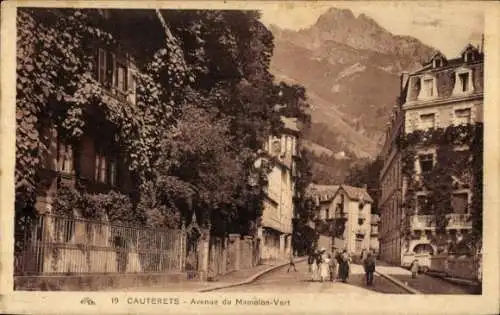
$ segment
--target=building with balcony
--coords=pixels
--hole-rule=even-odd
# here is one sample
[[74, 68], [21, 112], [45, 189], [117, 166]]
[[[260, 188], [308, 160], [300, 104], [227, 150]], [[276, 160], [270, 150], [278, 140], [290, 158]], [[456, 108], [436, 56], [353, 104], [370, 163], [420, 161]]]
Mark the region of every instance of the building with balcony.
[[271, 169], [267, 179], [267, 184], [265, 191], [264, 209], [258, 230], [258, 234], [260, 253], [261, 260], [269, 260], [287, 257], [292, 249], [292, 235], [294, 212], [294, 205], [296, 169], [295, 164], [299, 154], [298, 148], [300, 127], [298, 121], [294, 118], [281, 117], [284, 127], [281, 136], [270, 136], [264, 147], [263, 157], [271, 164]]
[[[380, 177], [382, 195], [380, 200], [381, 218], [380, 242], [382, 258], [388, 261], [406, 266], [415, 258], [421, 259], [423, 265], [428, 265], [432, 256], [440, 251], [448, 250], [439, 246], [437, 239], [444, 238], [450, 243], [460, 242], [472, 227], [469, 207], [472, 195], [471, 154], [468, 142], [450, 140], [446, 142], [432, 141], [441, 134], [447, 137], [464, 137], [469, 129], [482, 120], [483, 94], [483, 72], [484, 56], [481, 50], [468, 44], [458, 58], [448, 59], [440, 53], [436, 53], [422, 68], [412, 73], [402, 75], [401, 96], [389, 126], [382, 156], [385, 163]], [[428, 199], [433, 192], [429, 184], [429, 177], [438, 164], [449, 174], [449, 184], [451, 188], [450, 208], [445, 216], [447, 223], [443, 235], [437, 235], [436, 216], [433, 210], [434, 204]], [[411, 174], [402, 173], [402, 146], [397, 142], [398, 137], [406, 139], [413, 138], [414, 160], [408, 162], [411, 170]], [[442, 162], [440, 155], [444, 149], [449, 150], [454, 157], [463, 161], [463, 166], [455, 167]], [[393, 183], [391, 176], [396, 179]]]
[[380, 216], [377, 214], [373, 214], [371, 215], [370, 224], [371, 225], [370, 232], [370, 249], [372, 249], [378, 255], [380, 251], [379, 236], [379, 228]]
[[380, 212], [379, 235], [380, 257], [385, 261], [400, 265], [402, 240], [401, 232], [402, 212], [402, 198], [401, 191], [402, 177], [401, 170], [402, 162], [398, 142], [400, 136], [403, 132], [404, 124], [404, 112], [401, 107], [404, 101], [408, 75], [404, 73], [401, 77], [401, 94], [396, 105], [392, 108], [392, 112], [390, 118], [386, 125], [385, 141], [382, 149], [380, 155], [383, 161], [383, 165], [379, 175], [380, 191], [379, 206]]
[[311, 184], [308, 188], [306, 196], [312, 200], [315, 213], [314, 225], [318, 235], [317, 247], [323, 247], [332, 251], [336, 249], [341, 250], [346, 249], [351, 253], [358, 254], [364, 249], [375, 249], [371, 247], [372, 228], [371, 219], [372, 221], [371, 205], [373, 201], [366, 189], [347, 185], [321, 185]]

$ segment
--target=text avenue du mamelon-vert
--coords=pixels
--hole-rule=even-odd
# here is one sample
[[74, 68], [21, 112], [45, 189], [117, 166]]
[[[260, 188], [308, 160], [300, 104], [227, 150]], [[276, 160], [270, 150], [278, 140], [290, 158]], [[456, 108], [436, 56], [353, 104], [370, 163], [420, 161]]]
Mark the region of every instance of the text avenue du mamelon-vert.
[[259, 298], [245, 299], [237, 298], [233, 300], [229, 299], [224, 299], [220, 301], [216, 299], [196, 299], [192, 298], [189, 304], [208, 305], [237, 305], [260, 306], [290, 306], [290, 300], [285, 300], [274, 298], [276, 299], [263, 299]]

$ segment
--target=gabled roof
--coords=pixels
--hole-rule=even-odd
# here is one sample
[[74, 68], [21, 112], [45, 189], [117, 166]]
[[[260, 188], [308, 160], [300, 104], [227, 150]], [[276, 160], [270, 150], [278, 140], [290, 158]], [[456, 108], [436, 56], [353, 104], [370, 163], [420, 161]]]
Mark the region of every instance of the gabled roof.
[[365, 201], [373, 204], [373, 200], [366, 190], [366, 188], [355, 187], [347, 185], [342, 184], [339, 189], [338, 191], [343, 190], [346, 194], [351, 200], [360, 200], [361, 198]]
[[316, 201], [316, 202], [325, 201], [333, 199], [334, 196], [338, 190], [338, 188], [341, 186], [337, 185], [326, 185], [310, 184], [306, 190], [306, 194], [309, 198], [310, 197]]
[[479, 52], [479, 50], [471, 44], [469, 43], [461, 52], [460, 54], [462, 55], [466, 52], [470, 50], [472, 50], [476, 52]]
[[355, 187], [343, 184], [339, 185], [324, 185], [310, 184], [306, 191], [306, 195], [318, 201], [326, 201], [334, 199], [337, 194], [342, 189], [351, 200], [359, 200], [362, 198], [365, 202], [373, 203], [373, 200], [365, 188]]
[[440, 58], [444, 59], [444, 60], [448, 59], [445, 57], [445, 55], [438, 51], [439, 52], [434, 53], [430, 59], [430, 61], [431, 61], [439, 57]]

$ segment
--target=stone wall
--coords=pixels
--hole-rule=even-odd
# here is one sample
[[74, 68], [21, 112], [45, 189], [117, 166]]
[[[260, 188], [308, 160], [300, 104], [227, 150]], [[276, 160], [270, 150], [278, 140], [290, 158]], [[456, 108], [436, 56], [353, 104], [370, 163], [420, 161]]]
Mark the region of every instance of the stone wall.
[[218, 276], [230, 273], [239, 270], [252, 268], [259, 264], [259, 259], [258, 255], [257, 242], [252, 236], [244, 236], [243, 238], [238, 234], [230, 234], [228, 237], [224, 238], [211, 237], [210, 244], [210, 249], [208, 265], [208, 269], [209, 280], [213, 280]]
[[474, 258], [470, 256], [451, 256], [439, 255], [431, 258], [431, 262], [430, 267], [431, 271], [443, 273], [450, 277], [465, 279], [470, 280], [476, 280], [480, 279], [478, 270], [479, 266], [478, 262]]

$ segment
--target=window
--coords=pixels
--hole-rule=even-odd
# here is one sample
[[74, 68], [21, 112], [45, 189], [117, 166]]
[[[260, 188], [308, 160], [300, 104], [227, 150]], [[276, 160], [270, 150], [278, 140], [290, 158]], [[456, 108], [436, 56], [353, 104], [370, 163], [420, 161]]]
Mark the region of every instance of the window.
[[116, 166], [116, 161], [110, 161], [109, 165], [110, 167], [110, 174], [109, 183], [111, 186], [115, 186], [116, 184], [117, 173]]
[[360, 252], [362, 248], [362, 239], [358, 239], [360, 238], [356, 239], [356, 245], [355, 243], [356, 252]]
[[421, 173], [427, 173], [431, 171], [432, 170], [434, 161], [433, 160], [433, 156], [434, 155], [430, 154], [419, 155], [419, 161]]
[[63, 142], [60, 140], [58, 143], [58, 171], [65, 173], [73, 173], [73, 153], [72, 146], [68, 144]]
[[473, 60], [474, 60], [474, 56], [472, 52], [467, 52], [464, 56], [465, 62], [469, 62]]
[[98, 81], [107, 87], [111, 86], [113, 82], [114, 66], [114, 55], [111, 53], [103, 49], [98, 49]]
[[442, 59], [440, 58], [436, 58], [434, 61], [434, 67], [437, 68], [442, 66]]
[[466, 109], [463, 109], [455, 110], [455, 117], [456, 123], [460, 125], [465, 124], [470, 124], [471, 122], [471, 112], [470, 108]]
[[426, 97], [430, 97], [434, 96], [434, 80], [432, 79], [425, 79], [423, 80], [424, 96]]
[[463, 214], [469, 213], [468, 212], [468, 194], [466, 193], [454, 193], [456, 194], [452, 194], [451, 202], [452, 208], [454, 213]]
[[469, 79], [469, 73], [462, 73], [458, 75], [459, 77], [461, 90], [462, 92], [466, 92], [468, 91]]
[[430, 214], [430, 210], [431, 210], [429, 207], [428, 200], [427, 196], [423, 195], [419, 195], [418, 197], [417, 195], [417, 214], [419, 215], [423, 215]]
[[328, 207], [325, 211], [325, 219], [329, 219], [329, 209]]
[[272, 144], [272, 148], [273, 152], [272, 153], [276, 155], [279, 155], [281, 152], [281, 141], [279, 140], [274, 140]]
[[106, 80], [106, 74], [107, 56], [106, 51], [102, 49], [99, 49], [98, 52], [98, 81], [103, 84], [105, 84]]
[[94, 176], [95, 181], [103, 183], [106, 183], [107, 162], [105, 155], [102, 154], [102, 152], [100, 152], [96, 154], [95, 171], [95, 178]]
[[127, 69], [124, 65], [120, 64], [117, 66], [116, 77], [116, 85], [117, 89], [123, 92], [126, 92], [127, 90]]
[[421, 128], [426, 129], [436, 128], [435, 127], [435, 114], [422, 114], [424, 115], [420, 115], [420, 122]]
[[115, 159], [111, 159], [103, 150], [99, 150], [96, 154], [95, 161], [95, 167], [94, 180], [101, 183], [108, 184], [114, 187], [117, 183], [117, 163]]

